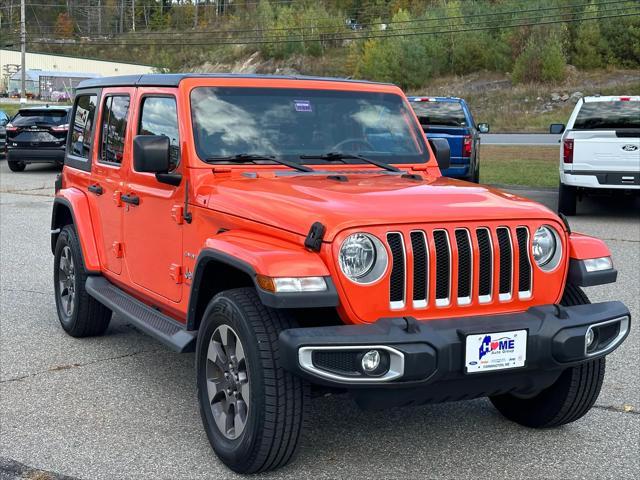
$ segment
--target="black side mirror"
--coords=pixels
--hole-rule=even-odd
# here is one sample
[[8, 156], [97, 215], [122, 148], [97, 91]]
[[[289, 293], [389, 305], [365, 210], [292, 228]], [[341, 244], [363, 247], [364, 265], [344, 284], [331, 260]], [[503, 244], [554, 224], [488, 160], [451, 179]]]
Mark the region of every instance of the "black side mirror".
[[449, 168], [450, 164], [450, 147], [448, 141], [444, 138], [433, 138], [428, 140], [435, 155], [438, 165], [441, 170]]
[[551, 124], [549, 130], [550, 134], [562, 134], [565, 130], [565, 125], [563, 124]]
[[176, 172], [168, 173], [171, 167], [170, 150], [170, 141], [168, 137], [163, 135], [138, 135], [134, 137], [133, 146], [133, 157], [134, 169], [138, 172], [142, 172], [155, 173], [157, 180], [162, 183], [177, 186], [181, 183], [182, 175]]
[[480, 133], [489, 133], [490, 129], [490, 127], [488, 123], [479, 123], [477, 126]]
[[134, 138], [133, 145], [133, 158], [134, 168], [137, 172], [160, 173], [168, 173], [170, 165], [170, 141], [168, 137], [159, 135], [139, 135]]

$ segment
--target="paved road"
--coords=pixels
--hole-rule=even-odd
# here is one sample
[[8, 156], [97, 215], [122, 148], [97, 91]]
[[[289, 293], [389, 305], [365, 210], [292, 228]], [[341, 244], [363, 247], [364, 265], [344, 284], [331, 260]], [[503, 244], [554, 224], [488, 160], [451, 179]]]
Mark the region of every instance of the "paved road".
[[481, 134], [481, 141], [483, 145], [533, 145], [540, 146], [549, 145], [558, 146], [560, 135], [543, 134]]
[[[78, 341], [64, 334], [57, 322], [51, 283], [52, 258], [49, 247], [49, 220], [54, 170], [31, 166], [22, 175], [8, 172], [5, 161], [0, 161], [0, 479], [55, 478], [36, 469], [82, 479], [210, 479], [238, 478], [221, 465], [212, 454], [201, 425], [195, 398], [193, 354], [177, 355], [115, 317], [106, 336]], [[366, 478], [581, 478], [616, 479], [637, 478], [640, 471], [639, 446], [640, 430], [640, 331], [636, 324], [623, 347], [609, 358], [606, 382], [596, 406], [582, 421], [552, 431], [536, 431], [519, 427], [502, 419], [485, 399], [380, 412], [361, 412], [347, 397], [316, 398], [300, 455], [291, 466], [263, 477], [291, 479]], [[618, 284], [587, 289], [593, 300], [623, 299], [637, 320], [640, 316], [640, 225], [638, 204], [622, 206], [606, 203], [580, 205], [580, 215], [571, 219], [574, 229], [606, 238], [620, 272]], [[516, 194], [533, 197], [553, 207], [555, 199], [553, 191], [512, 190]]]

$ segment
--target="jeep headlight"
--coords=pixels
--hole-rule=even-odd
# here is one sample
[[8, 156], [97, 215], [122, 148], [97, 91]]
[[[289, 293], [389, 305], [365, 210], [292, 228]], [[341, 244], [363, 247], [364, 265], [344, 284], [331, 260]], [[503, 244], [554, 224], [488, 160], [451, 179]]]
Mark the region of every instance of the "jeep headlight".
[[540, 226], [534, 234], [532, 244], [532, 251], [533, 257], [537, 265], [543, 270], [550, 271], [556, 268], [560, 261], [561, 257], [561, 244], [558, 233], [551, 226]]
[[342, 272], [349, 280], [362, 284], [373, 283], [382, 277], [387, 268], [388, 258], [386, 250], [381, 241], [374, 236], [366, 233], [355, 233], [346, 238], [342, 244], [339, 253], [339, 264]]

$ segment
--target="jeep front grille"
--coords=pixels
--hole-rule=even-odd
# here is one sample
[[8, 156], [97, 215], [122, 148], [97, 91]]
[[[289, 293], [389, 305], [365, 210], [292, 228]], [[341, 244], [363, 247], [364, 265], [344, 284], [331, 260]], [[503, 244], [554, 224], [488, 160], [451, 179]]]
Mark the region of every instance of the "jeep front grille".
[[[443, 307], [454, 305], [462, 306], [477, 302], [481, 304], [510, 301], [516, 294], [519, 299], [531, 299], [533, 279], [531, 259], [529, 251], [529, 228], [523, 225], [513, 228], [501, 226], [491, 229], [487, 227], [467, 228], [438, 228], [431, 230], [414, 229], [407, 232], [389, 232], [386, 237], [391, 254], [391, 268], [389, 278], [389, 304], [392, 311], [406, 308], [407, 298], [414, 310], [430, 306]], [[406, 281], [409, 274], [411, 281]]]

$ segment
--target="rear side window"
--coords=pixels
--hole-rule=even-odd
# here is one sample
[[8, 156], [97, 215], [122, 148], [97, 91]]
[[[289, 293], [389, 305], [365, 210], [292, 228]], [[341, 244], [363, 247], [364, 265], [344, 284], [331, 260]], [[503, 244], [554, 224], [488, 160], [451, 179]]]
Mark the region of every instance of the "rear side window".
[[67, 117], [68, 113], [66, 110], [31, 109], [29, 110], [20, 110], [10, 123], [15, 127], [46, 126], [57, 126], [64, 125], [68, 123]]
[[175, 169], [180, 162], [179, 133], [176, 102], [174, 97], [143, 97], [138, 135], [162, 135], [168, 137], [170, 141], [170, 152], [171, 170]]
[[91, 147], [92, 133], [97, 102], [97, 95], [82, 95], [77, 98], [75, 112], [72, 125], [70, 126], [71, 132], [71, 154], [88, 160]]
[[573, 128], [577, 130], [606, 129], [624, 129], [631, 128], [636, 129], [640, 128], [640, 102], [636, 101], [607, 101], [585, 102], [578, 113]]
[[466, 116], [461, 104], [456, 102], [440, 102], [427, 101], [423, 102], [411, 102], [411, 105], [419, 119], [420, 123], [425, 126], [434, 125], [443, 126], [462, 127], [467, 126]]
[[130, 101], [128, 96], [110, 96], [105, 99], [102, 117], [100, 158], [101, 162], [118, 164], [122, 163], [127, 123], [127, 119]]

